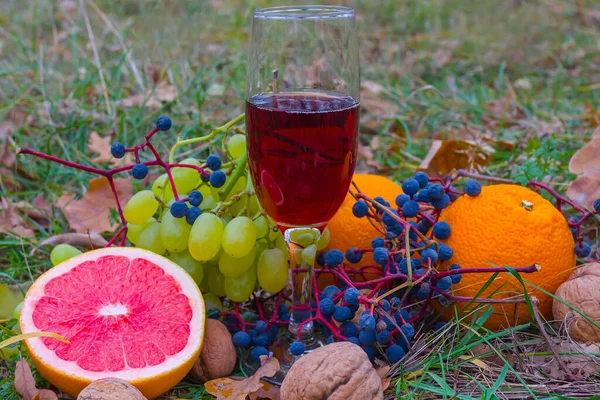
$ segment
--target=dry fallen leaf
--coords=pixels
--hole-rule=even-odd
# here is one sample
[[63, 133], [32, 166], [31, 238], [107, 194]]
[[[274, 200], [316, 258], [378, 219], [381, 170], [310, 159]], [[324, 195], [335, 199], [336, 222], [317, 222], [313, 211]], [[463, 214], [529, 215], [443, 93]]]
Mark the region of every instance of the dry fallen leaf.
[[34, 379], [29, 366], [25, 359], [20, 359], [16, 364], [15, 370], [15, 374], [14, 383], [15, 389], [22, 397], [23, 395], [23, 400], [32, 400], [39, 394], [39, 390], [36, 388]]
[[221, 378], [212, 380], [205, 383], [205, 389], [219, 400], [246, 400], [246, 397], [261, 390], [263, 387], [262, 377], [273, 377], [280, 369], [279, 361], [274, 357], [261, 356], [261, 367], [256, 371], [254, 375], [244, 379], [238, 380], [231, 377]]
[[43, 390], [39, 390], [39, 394], [33, 399], [35, 400], [58, 400], [58, 396], [52, 391], [47, 389], [41, 389]]
[[261, 382], [263, 386], [259, 390], [254, 393], [249, 394], [250, 400], [265, 399], [276, 400], [280, 400], [280, 389], [279, 387], [266, 382]]
[[394, 116], [399, 114], [399, 107], [395, 104], [383, 99], [382, 98], [384, 87], [375, 82], [369, 81], [361, 82], [361, 89], [360, 98], [361, 108], [365, 108], [372, 116], [380, 118]]
[[87, 248], [93, 249], [105, 247], [108, 243], [102, 236], [97, 233], [93, 232], [89, 234], [79, 233], [68, 233], [55, 235], [44, 240], [31, 250], [29, 256], [33, 256], [36, 251], [41, 247], [46, 245], [53, 246], [60, 244], [68, 244], [74, 246], [84, 246]]
[[24, 220], [18, 212], [16, 205], [9, 198], [2, 198], [0, 201], [0, 233], [12, 233], [21, 237], [34, 237], [34, 231], [31, 225]]
[[[57, 206], [61, 208], [70, 225], [76, 232], [83, 233], [92, 232], [101, 233], [115, 230], [117, 224], [112, 224], [109, 217], [111, 208], [116, 208], [116, 202], [110, 187], [108, 179], [104, 177], [100, 177], [91, 180], [88, 189], [79, 200], [75, 199], [75, 194], [71, 193], [66, 193], [61, 196], [57, 202]], [[123, 178], [119, 178], [114, 180], [117, 193], [123, 207], [132, 195], [131, 179]]]
[[515, 100], [514, 94], [510, 93], [503, 97], [488, 103], [485, 107], [489, 114], [484, 116], [482, 119], [486, 125], [495, 127], [500, 126], [506, 127], [516, 125], [521, 120], [527, 118], [527, 116], [523, 109], [519, 107]]
[[131, 164], [131, 153], [127, 153], [122, 159], [118, 159], [112, 156], [110, 149], [113, 138], [109, 135], [102, 137], [95, 131], [93, 131], [89, 134], [87, 147], [91, 151], [99, 155], [91, 160], [95, 163], [100, 163], [109, 162], [113, 168], [127, 164]]
[[567, 195], [576, 202], [586, 207], [591, 208], [595, 200], [600, 198], [600, 156], [600, 128], [597, 128], [592, 136], [591, 140], [574, 154], [569, 163], [569, 169], [571, 172], [579, 175], [569, 186], [567, 190]]
[[174, 101], [177, 96], [177, 89], [176, 87], [165, 82], [160, 82], [153, 90], [151, 89], [143, 94], [132, 95], [117, 102], [121, 107], [131, 107], [139, 105], [144, 105], [149, 108], [153, 108], [158, 109], [162, 107], [162, 102], [167, 102]]
[[419, 168], [424, 171], [433, 176], [440, 176], [448, 173], [454, 170], [465, 169], [479, 170], [486, 165], [492, 160], [493, 148], [485, 142], [480, 142], [472, 140], [433, 140], [430, 147], [429, 151], [421, 163]]

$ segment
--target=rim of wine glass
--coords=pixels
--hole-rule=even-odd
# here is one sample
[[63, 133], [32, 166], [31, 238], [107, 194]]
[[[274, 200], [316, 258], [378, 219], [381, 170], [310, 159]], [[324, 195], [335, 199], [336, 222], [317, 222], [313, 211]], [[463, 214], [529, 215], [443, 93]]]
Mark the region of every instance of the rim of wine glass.
[[350, 7], [342, 6], [312, 5], [307, 5], [305, 6], [280, 6], [256, 9], [253, 13], [253, 18], [268, 19], [314, 19], [337, 18], [354, 18], [354, 9]]

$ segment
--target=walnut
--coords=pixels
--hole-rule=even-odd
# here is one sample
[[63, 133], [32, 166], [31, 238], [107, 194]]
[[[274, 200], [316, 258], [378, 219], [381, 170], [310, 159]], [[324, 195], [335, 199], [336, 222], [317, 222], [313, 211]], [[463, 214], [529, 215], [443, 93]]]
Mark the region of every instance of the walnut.
[[124, 380], [116, 378], [104, 378], [92, 382], [78, 395], [77, 400], [147, 400], [138, 389], [133, 386], [128, 382]]
[[[600, 263], [588, 263], [574, 271], [568, 279], [557, 290], [555, 294], [560, 298], [578, 309], [589, 317], [593, 321], [600, 325]], [[574, 340], [583, 343], [600, 343], [600, 329], [596, 328], [574, 311], [555, 299], [553, 303], [553, 315], [556, 320], [563, 320], [567, 314], [575, 319], [568, 321], [568, 327], [570, 335]]]
[[227, 328], [219, 321], [211, 318], [207, 318], [204, 340], [202, 350], [198, 359], [190, 372], [191, 377], [204, 383], [209, 380], [229, 376], [232, 372], [236, 364], [236, 353], [231, 335]]
[[281, 400], [319, 400], [323, 399], [334, 400], [370, 400], [383, 399], [382, 381], [373, 367], [366, 354], [360, 347], [350, 342], [335, 342], [317, 349], [305, 355], [294, 363], [284, 379], [280, 392]]

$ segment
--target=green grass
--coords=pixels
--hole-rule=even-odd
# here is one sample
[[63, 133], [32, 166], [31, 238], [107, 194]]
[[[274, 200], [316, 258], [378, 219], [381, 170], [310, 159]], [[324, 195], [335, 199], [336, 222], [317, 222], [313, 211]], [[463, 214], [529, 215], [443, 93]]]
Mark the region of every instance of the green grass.
[[[378, 120], [367, 107], [362, 116], [361, 143], [368, 145], [379, 138], [372, 150], [378, 168], [360, 162], [360, 170], [382, 173], [399, 178], [409, 175], [425, 156], [433, 138], [447, 138], [469, 129], [478, 137], [489, 137], [495, 151], [493, 160], [482, 172], [523, 182], [532, 178], [544, 179], [562, 191], [573, 177], [568, 170], [568, 161], [593, 130], [586, 107], [600, 103], [600, 57], [597, 46], [598, 20], [587, 26], [578, 11], [577, 1], [429, 0], [384, 0], [380, 1], [344, 1], [357, 10], [363, 81], [376, 81], [386, 89], [379, 99], [397, 108], [397, 113]], [[78, 2], [28, 1], [7, 0], [0, 4], [0, 120], [16, 126], [10, 137], [11, 148], [25, 146], [89, 165], [93, 157], [87, 149], [87, 136], [94, 130], [128, 144], [137, 143], [158, 115], [169, 114], [175, 123], [171, 133], [163, 134], [159, 146], [163, 152], [173, 144], [179, 131], [189, 138], [206, 132], [240, 113], [243, 105], [246, 51], [252, 8], [285, 2], [258, 1], [134, 0], [85, 2], [94, 41], [89, 35], [85, 16], [78, 8]], [[32, 158], [19, 157], [14, 173], [0, 177], [0, 197], [30, 201], [41, 193], [51, 205], [64, 191], [83, 193], [91, 176]], [[397, 395], [418, 397], [427, 392], [451, 398], [455, 389], [444, 385], [450, 372], [469, 379], [462, 367], [469, 343], [459, 345], [446, 338], [442, 349], [423, 359], [416, 370], [426, 371], [415, 380], [398, 379]], [[28, 256], [35, 241], [0, 234], [0, 271], [23, 283], [47, 269], [49, 248], [40, 248], [33, 257]], [[156, 110], [116, 105], [120, 100], [152, 89], [157, 81], [170, 83], [179, 90], [176, 99]], [[489, 111], [489, 104], [511, 94], [523, 115], [515, 124]], [[58, 209], [53, 209], [49, 225], [37, 229], [37, 241], [69, 230], [68, 224]], [[500, 377], [515, 371], [501, 367], [481, 398], [494, 399]], [[183, 386], [178, 392], [181, 398], [207, 398], [202, 387]], [[0, 398], [16, 398], [8, 381], [0, 382]], [[11, 362], [0, 360], [0, 374], [10, 381]], [[484, 331], [475, 336], [495, 341], [492, 334]], [[215, 85], [223, 85], [224, 95], [214, 96]], [[76, 7], [66, 10], [58, 4], [72, 4]], [[499, 144], [506, 141], [515, 145], [509, 149]], [[93, 49], [97, 49], [100, 63], [95, 62]], [[503, 349], [503, 344], [494, 342], [495, 348]], [[589, 0], [587, 7], [598, 6]]]

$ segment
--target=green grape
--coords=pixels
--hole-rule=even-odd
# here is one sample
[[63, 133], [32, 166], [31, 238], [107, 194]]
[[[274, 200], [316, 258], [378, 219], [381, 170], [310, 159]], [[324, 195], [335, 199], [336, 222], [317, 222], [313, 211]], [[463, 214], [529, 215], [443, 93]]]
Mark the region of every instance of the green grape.
[[234, 258], [230, 256], [224, 251], [221, 254], [219, 260], [219, 269], [222, 274], [226, 277], [235, 278], [240, 276], [244, 274], [250, 267], [254, 261], [256, 256], [256, 245], [246, 256], [239, 258]]
[[317, 250], [317, 246], [313, 244], [303, 249], [301, 253], [301, 257], [303, 262], [309, 265], [314, 265]]
[[[190, 168], [180, 167], [176, 167], [172, 169], [172, 175], [174, 183], [178, 193], [187, 193], [194, 189], [199, 185], [200, 181], [200, 174], [197, 170]], [[197, 159], [193, 158], [187, 158], [178, 163], [183, 164], [189, 164], [201, 167], [202, 164]]]
[[269, 233], [270, 229], [270, 226], [266, 216], [262, 215], [260, 216], [254, 220], [254, 224], [256, 225], [256, 232], [257, 238], [262, 238], [266, 237]]
[[318, 241], [317, 246], [317, 250], [323, 250], [329, 244], [330, 240], [330, 232], [328, 228], [326, 227], [321, 234], [320, 240]]
[[256, 226], [250, 218], [241, 216], [233, 219], [228, 223], [224, 230], [222, 243], [224, 251], [231, 257], [238, 258], [245, 256], [254, 248], [254, 244], [256, 240]]
[[288, 278], [288, 264], [285, 252], [278, 248], [264, 250], [258, 259], [257, 268], [257, 275], [260, 286], [265, 290], [271, 293], [275, 293], [281, 291], [286, 285]]
[[223, 306], [221, 300], [214, 294], [210, 292], [203, 294], [203, 298], [205, 305], [206, 312], [207, 312], [212, 308], [216, 308], [220, 310], [221, 311], [223, 310]]
[[302, 247], [304, 248], [309, 246], [314, 243], [316, 238], [314, 233], [305, 233], [298, 236], [297, 237], [294, 241]]
[[174, 218], [170, 212], [164, 212], [162, 219], [160, 233], [160, 237], [165, 248], [170, 252], [177, 253], [187, 249], [190, 232], [192, 227], [187, 222], [185, 218]]
[[51, 262], [53, 266], [57, 265], [69, 259], [82, 253], [80, 250], [68, 244], [59, 244], [52, 249], [50, 256]]
[[211, 213], [203, 213], [197, 218], [192, 227], [189, 237], [188, 247], [191, 255], [198, 261], [207, 261], [214, 257], [220, 251], [223, 232], [223, 222], [219, 217]]
[[128, 223], [136, 225], [142, 224], [150, 218], [156, 213], [159, 204], [151, 190], [142, 190], [131, 197], [127, 203], [123, 211], [125, 219]]
[[257, 276], [256, 267], [251, 267], [242, 275], [236, 278], [224, 277], [224, 287], [226, 295], [229, 299], [235, 302], [242, 302], [249, 298], [255, 289]]
[[160, 255], [164, 254], [166, 250], [162, 241], [160, 233], [161, 227], [161, 223], [157, 222], [148, 225], [140, 234], [136, 246], [140, 248], [145, 249]]
[[204, 267], [202, 263], [194, 259], [191, 255], [187, 249], [183, 251], [178, 253], [170, 253], [168, 257], [169, 259], [177, 264], [187, 271], [194, 280], [199, 287], [203, 281], [204, 271]]
[[8, 285], [0, 282], [0, 319], [9, 319], [13, 317], [13, 314], [16, 307], [23, 299], [23, 295], [18, 289], [14, 290]]
[[170, 201], [174, 196], [170, 183], [168, 179], [168, 175], [166, 173], [159, 176], [154, 182], [151, 189], [155, 196], [155, 197], [160, 199], [166, 203]]
[[302, 261], [302, 253], [303, 249], [302, 248], [298, 246], [293, 249], [293, 258], [295, 262], [295, 263], [299, 268]]
[[235, 134], [228, 140], [227, 145], [228, 151], [232, 158], [236, 159], [243, 155], [246, 150], [246, 136], [242, 134]]
[[21, 303], [18, 303], [13, 312], [13, 317], [18, 320], [20, 319], [21, 312], [23, 304], [23, 301], [19, 302]]
[[204, 212], [208, 212], [215, 208], [215, 207], [217, 203], [212, 196], [213, 195], [207, 195], [209, 196], [205, 196], [200, 206], [200, 207]]
[[[235, 216], [239, 215], [242, 210], [247, 206], [248, 199], [248, 195], [245, 194], [240, 196], [238, 200], [233, 202], [228, 211], [230, 215]], [[247, 178], [242, 175], [237, 181], [230, 192], [225, 201], [231, 201], [234, 195], [238, 195], [244, 191], [247, 186]]]
[[152, 217], [143, 223], [138, 225], [127, 223], [127, 238], [131, 243], [136, 244], [142, 231], [146, 228], [149, 224], [157, 222], [156, 219]]
[[207, 275], [207, 282], [210, 292], [220, 297], [222, 297], [226, 295], [224, 287], [224, 282], [225, 278], [219, 270], [218, 266], [214, 266], [216, 267], [210, 268], [206, 271]]
[[255, 195], [251, 195], [248, 200], [247, 207], [247, 208], [249, 215], [254, 215], [261, 211], [262, 210], [257, 198]]
[[256, 262], [264, 250], [268, 249], [268, 246], [267, 241], [264, 239], [258, 239], [255, 246], [256, 250], [255, 261], [256, 259]]
[[286, 256], [286, 260], [289, 260], [289, 252], [287, 244], [285, 241], [283, 234], [279, 231], [277, 236], [274, 238], [275, 244], [275, 248], [277, 248], [281, 250]]

